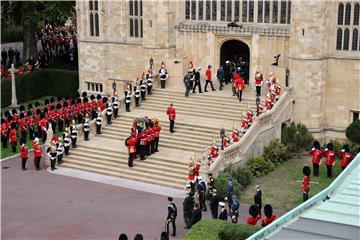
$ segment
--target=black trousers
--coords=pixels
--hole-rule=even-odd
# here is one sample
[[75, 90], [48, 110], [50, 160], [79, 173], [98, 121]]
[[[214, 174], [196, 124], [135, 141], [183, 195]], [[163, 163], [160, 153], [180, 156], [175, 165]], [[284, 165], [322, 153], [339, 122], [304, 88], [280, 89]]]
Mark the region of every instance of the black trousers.
[[65, 154], [66, 156], [69, 155], [69, 148], [71, 147], [67, 146], [65, 147], [64, 145]]
[[29, 131], [30, 139], [33, 140], [35, 139], [34, 134], [34, 129], [33, 128], [29, 128]]
[[331, 178], [332, 176], [332, 165], [327, 165], [327, 177]]
[[12, 152], [15, 153], [16, 153], [17, 141], [15, 142], [11, 142], [12, 148]]
[[154, 151], [157, 152], [158, 152], [159, 136], [158, 138], [157, 136], [154, 140]]
[[56, 121], [52, 121], [54, 122], [51, 122], [52, 129], [55, 134], [56, 131], [56, 124], [57, 126]]
[[8, 138], [3, 136], [1, 136], [2, 145], [5, 150], [7, 148]]
[[240, 102], [242, 99], [242, 90], [240, 90], [239, 92], [238, 90], [238, 96]]
[[107, 117], [107, 123], [110, 124], [111, 124], [112, 113], [111, 115], [106, 114], [108, 115], [106, 115]]
[[46, 131], [42, 131], [42, 141], [45, 142], [47, 137], [47, 135]]
[[153, 141], [149, 142], [147, 144], [147, 154], [149, 157], [152, 153], [152, 149]]
[[116, 119], [118, 116], [118, 110], [120, 109], [114, 109], [114, 118]]
[[62, 154], [57, 156], [58, 163], [59, 165], [63, 162], [62, 159], [63, 155]]
[[160, 80], [161, 85], [161, 89], [165, 89], [165, 86], [166, 80]]
[[205, 192], [200, 192], [199, 195], [200, 209], [204, 211], [207, 211], [207, 208], [205, 203], [206, 199], [205, 196]]
[[220, 92], [223, 88], [223, 80], [219, 80], [220, 90]]
[[141, 160], [145, 160], [146, 150], [146, 146], [148, 145], [140, 145], [140, 158]]
[[83, 120], [83, 118], [81, 114], [77, 117], [77, 122], [78, 124], [82, 124]]
[[155, 138], [151, 143], [151, 154], [154, 154], [155, 152]]
[[316, 178], [319, 174], [319, 164], [317, 164], [313, 163], [314, 176], [316, 176]]
[[37, 136], [39, 139], [42, 135], [42, 131], [40, 126], [38, 126], [37, 131]]
[[200, 81], [195, 81], [195, 84], [193, 88], [193, 92], [194, 94], [197, 86], [198, 86], [199, 92], [200, 93], [202, 93], [201, 86], [201, 85]]
[[34, 160], [34, 164], [37, 170], [41, 169], [40, 168], [40, 163], [41, 157], [35, 157]]
[[212, 209], [211, 212], [212, 217], [213, 219], [217, 219], [218, 217], [218, 209], [216, 206], [216, 209]]
[[76, 147], [76, 144], [77, 138], [71, 138], [72, 146], [72, 147]]
[[210, 84], [213, 92], [215, 90], [213, 86], [213, 84], [211, 80], [206, 80], [206, 83], [204, 88], [206, 93], [207, 91], [207, 87], [210, 82]]
[[129, 167], [133, 167], [133, 162], [135, 157], [135, 153], [129, 153], [128, 164]]
[[84, 140], [89, 140], [89, 132], [91, 131], [84, 131]]
[[101, 124], [96, 124], [96, 130], [97, 132], [95, 133], [100, 134], [101, 132]]
[[170, 132], [173, 133], [174, 131], [174, 127], [175, 121], [174, 120], [170, 120]]
[[343, 171], [346, 167], [341, 167]]
[[261, 86], [256, 86], [256, 92], [257, 96], [261, 96]]
[[308, 200], [309, 196], [309, 194], [304, 192], [303, 195], [303, 201], [306, 202], [304, 201]]
[[189, 96], [189, 93], [192, 88], [189, 84], [187, 87], [186, 85], [186, 89], [185, 96]]
[[64, 121], [63, 120], [59, 120], [58, 123], [58, 128], [61, 133], [63, 130]]
[[140, 105], [139, 101], [140, 103], [140, 97], [135, 97], [135, 102], [136, 106], [139, 106]]
[[50, 161], [51, 165], [51, 170], [53, 171], [55, 168], [55, 163], [56, 159], [52, 159], [51, 157]]
[[183, 216], [185, 224], [187, 229], [191, 228], [192, 224], [191, 223], [191, 212], [185, 211], [184, 210]]
[[130, 112], [130, 107], [131, 103], [125, 103], [127, 113], [128, 112]]
[[25, 143], [26, 143], [26, 131], [21, 131], [21, 139], [20, 144]]
[[175, 219], [169, 218], [171, 219], [167, 219], [166, 228], [167, 233], [169, 234], [169, 224], [172, 223], [173, 233], [174, 237], [176, 234], [176, 226]]
[[28, 158], [22, 158], [22, 169], [25, 170], [26, 168], [26, 163]]
[[237, 95], [237, 93], [235, 88], [232, 84], [232, 88], [233, 96]]
[[153, 94], [152, 93], [152, 84], [150, 87], [148, 84], [147, 89], [148, 96], [149, 95]]
[[143, 100], [145, 100], [146, 92], [147, 91], [141, 91], [141, 100], [145, 101]]

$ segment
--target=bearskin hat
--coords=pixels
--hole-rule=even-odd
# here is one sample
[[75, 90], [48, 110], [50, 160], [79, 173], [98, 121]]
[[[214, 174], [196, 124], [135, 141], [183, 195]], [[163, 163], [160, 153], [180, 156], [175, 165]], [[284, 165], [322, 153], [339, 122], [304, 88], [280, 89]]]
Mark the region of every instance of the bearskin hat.
[[5, 117], [9, 117], [10, 115], [9, 111], [5, 111], [4, 115]]
[[140, 85], [144, 84], [143, 83], [143, 80], [140, 80]]
[[256, 217], [258, 214], [258, 209], [255, 205], [251, 205], [249, 208], [249, 213], [252, 217]]
[[69, 100], [70, 99], [69, 95], [66, 95], [65, 98], [65, 100]]
[[48, 105], [49, 103], [49, 99], [45, 99], [44, 102], [45, 105]]
[[137, 89], [137, 86], [134, 86], [134, 91], [138, 90]]
[[62, 96], [58, 96], [57, 99], [58, 102], [62, 101]]
[[327, 146], [328, 150], [333, 151], [333, 147], [334, 148], [332, 143], [328, 143]]
[[105, 103], [109, 100], [108, 99], [107, 97], [103, 97], [102, 100], [103, 103]]
[[1, 124], [5, 123], [5, 120], [2, 116], [1, 120]]
[[82, 103], [81, 98], [77, 98], [77, 103], [80, 104]]
[[22, 111], [19, 115], [19, 118], [22, 119], [23, 119], [25, 115], [24, 114]]
[[310, 176], [311, 170], [309, 166], [304, 166], [303, 170], [303, 174], [306, 176]]
[[270, 204], [266, 204], [264, 207], [264, 212], [266, 217], [270, 218], [272, 216], [273, 212], [272, 206]]
[[82, 97], [86, 97], [87, 96], [87, 92], [85, 91], [83, 92], [82, 93]]
[[76, 94], [76, 98], [80, 98], [81, 97], [80, 93], [77, 92]]
[[16, 109], [12, 109], [12, 111], [11, 111], [13, 115], [16, 114], [17, 114], [17, 110]]
[[7, 118], [10, 123], [12, 120], [12, 116], [9, 115]]
[[56, 108], [58, 110], [62, 108], [61, 104], [59, 103], [57, 103]]
[[98, 100], [100, 100], [102, 98], [100, 94], [98, 94], [96, 98]]
[[51, 107], [50, 105], [50, 109], [51, 111], [55, 109], [56, 108], [52, 105]]
[[54, 97], [50, 97], [50, 103], [54, 103], [55, 101]]
[[38, 116], [41, 112], [41, 110], [40, 109], [36, 109], [36, 113]]
[[93, 96], [92, 94], [90, 97], [91, 100], [94, 100], [95, 98], [94, 94]]
[[13, 122], [11, 124], [11, 129], [15, 129], [16, 128], [16, 124], [17, 123]]
[[30, 110], [28, 111], [27, 112], [27, 116], [32, 116], [32, 112]]
[[28, 110], [31, 110], [33, 107], [31, 103], [29, 103], [28, 106]]
[[20, 111], [25, 111], [25, 108], [22, 104], [20, 107]]
[[344, 144], [346, 145], [343, 145], [343, 150], [344, 148], [345, 152], [349, 153], [350, 152], [350, 148], [348, 144]]
[[40, 106], [40, 104], [37, 100], [35, 103], [35, 106], [36, 108]]
[[75, 99], [73, 99], [72, 101], [71, 99], [71, 104], [74, 105], [75, 105]]
[[40, 117], [40, 119], [44, 119], [45, 115], [45, 108], [43, 112], [41, 112]]
[[68, 102], [66, 100], [63, 105], [64, 109], [66, 107], [68, 107]]
[[48, 111], [48, 108], [44, 108], [43, 111], [45, 113], [49, 112]]
[[124, 91], [124, 95], [127, 96], [128, 95], [128, 91]]
[[318, 141], [314, 141], [313, 146], [314, 148], [320, 150], [321, 145], [320, 144]]
[[86, 103], [89, 101], [87, 97], [84, 97], [83, 102]]

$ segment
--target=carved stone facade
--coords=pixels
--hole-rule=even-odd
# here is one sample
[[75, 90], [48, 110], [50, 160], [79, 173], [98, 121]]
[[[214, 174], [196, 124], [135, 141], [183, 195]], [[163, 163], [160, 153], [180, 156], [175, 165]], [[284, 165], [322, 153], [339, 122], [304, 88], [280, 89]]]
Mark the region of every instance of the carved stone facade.
[[[105, 94], [112, 94], [115, 80], [118, 92], [122, 92], [127, 81], [135, 82], [149, 68], [149, 59], [153, 57], [155, 74], [164, 60], [169, 73], [168, 88], [183, 89], [182, 79], [191, 58], [196, 68], [200, 67], [204, 70], [209, 64], [213, 66], [214, 71], [219, 67], [221, 59], [221, 46], [229, 40], [239, 40], [249, 48], [249, 67], [250, 85], [253, 85], [253, 77], [257, 66], [266, 74], [274, 71], [281, 84], [285, 86], [286, 68], [288, 72], [288, 85], [293, 87], [292, 95], [295, 100], [294, 111], [292, 119], [297, 122], [305, 123], [318, 138], [325, 140], [332, 138], [344, 138], [344, 130], [353, 119], [354, 113], [360, 112], [360, 69], [359, 44], [356, 50], [336, 50], [339, 2], [333, 1], [244, 1], [232, 0], [220, 1], [193, 0], [187, 1], [159, 0], [148, 1], [142, 0], [106, 1], [98, 0], [99, 36], [91, 36], [90, 29], [89, 14], [94, 12], [89, 10], [89, 1], [78, 1], [76, 6], [79, 38], [79, 52], [80, 90]], [[350, 19], [356, 19], [356, 1], [351, 1]], [[229, 20], [234, 21], [237, 17], [241, 20], [237, 23], [240, 27], [228, 27]], [[278, 66], [271, 66], [277, 54], [281, 54]], [[351, 30], [359, 28], [355, 21], [351, 20]], [[91, 84], [101, 84], [101, 88], [94, 88]], [[348, 12], [344, 6], [344, 19]], [[135, 30], [130, 31], [137, 26], [137, 38]], [[351, 37], [356, 35], [351, 32]]]

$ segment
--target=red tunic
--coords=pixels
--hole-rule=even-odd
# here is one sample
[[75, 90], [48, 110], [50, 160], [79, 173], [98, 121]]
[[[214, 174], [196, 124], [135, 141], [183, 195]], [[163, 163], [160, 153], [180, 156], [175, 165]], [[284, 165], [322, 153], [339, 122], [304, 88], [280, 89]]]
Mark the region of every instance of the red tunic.
[[20, 120], [20, 128], [21, 132], [26, 132], [27, 128], [27, 120], [28, 119], [24, 118]]
[[302, 192], [305, 193], [309, 193], [310, 191], [309, 182], [310, 184], [310, 176], [304, 176], [302, 184]]
[[3, 138], [7, 138], [8, 132], [8, 127], [6, 123], [2, 123], [4, 124], [1, 124], [1, 134]]
[[27, 146], [21, 146], [20, 149], [20, 158], [28, 158], [28, 150]]
[[135, 146], [137, 142], [137, 138], [131, 137], [131, 138], [127, 140], [128, 150], [129, 155], [131, 153], [136, 153], [136, 148]]
[[310, 151], [310, 153], [313, 157], [312, 158], [312, 163], [315, 164], [320, 164], [322, 155], [322, 151], [314, 148]]
[[17, 142], [17, 133], [16, 129], [12, 129], [10, 132], [9, 136], [10, 142]]
[[261, 86], [263, 81], [263, 74], [260, 73], [259, 75], [255, 75], [255, 85], [257, 86]]
[[352, 156], [350, 155], [352, 154], [342, 151], [340, 151], [339, 154], [340, 155], [342, 159], [340, 163], [341, 168], [342, 167], [346, 167], [350, 164]]
[[42, 157], [42, 152], [41, 145], [37, 142], [33, 141], [34, 156], [37, 157]]
[[212, 76], [212, 73], [210, 68], [208, 68], [205, 73], [206, 79], [208, 81], [210, 81]]
[[176, 118], [176, 112], [175, 108], [171, 107], [168, 107], [167, 112], [168, 117], [169, 115], [169, 120], [175, 120]]
[[334, 152], [332, 151], [326, 150], [328, 151], [324, 151], [323, 154], [324, 155], [326, 156], [326, 165], [334, 165], [335, 163], [336, 156]]
[[232, 136], [233, 142], [238, 142], [239, 141], [238, 132], [234, 130], [233, 129]]
[[239, 75], [241, 74], [235, 73], [234, 76], [234, 86], [237, 90], [242, 91], [240, 90], [244, 90], [244, 79]]
[[276, 218], [276, 215], [273, 215], [269, 218], [267, 217], [263, 219], [262, 220], [261, 226], [264, 227], [268, 225], [273, 222]]
[[210, 152], [210, 157], [213, 158], [217, 158], [218, 156], [218, 151], [219, 151], [218, 147], [214, 145], [214, 146], [211, 147]]
[[256, 225], [259, 218], [257, 217], [249, 217], [247, 220], [247, 224], [255, 226]]

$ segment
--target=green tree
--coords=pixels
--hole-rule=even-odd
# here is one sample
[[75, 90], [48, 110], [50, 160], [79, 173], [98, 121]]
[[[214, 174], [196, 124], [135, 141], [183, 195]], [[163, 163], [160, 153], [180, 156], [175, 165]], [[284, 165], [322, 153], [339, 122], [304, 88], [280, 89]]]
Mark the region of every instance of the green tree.
[[346, 130], [346, 137], [350, 140], [355, 143], [360, 144], [360, 120], [356, 120], [349, 125]]
[[37, 56], [37, 50], [36, 45], [37, 41], [36, 32], [37, 25], [39, 21], [44, 20], [52, 24], [57, 25], [63, 24], [74, 11], [75, 1], [18, 1], [13, 0], [9, 1], [1, 1], [2, 22], [10, 21], [10, 20], [20, 24], [23, 28], [23, 54], [24, 59], [28, 59], [31, 55], [33, 56]]

